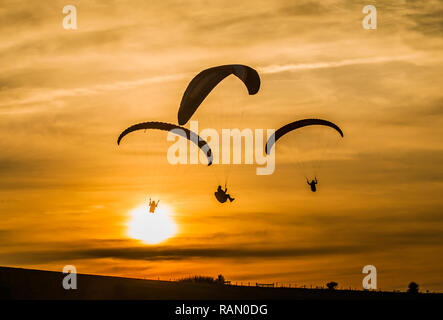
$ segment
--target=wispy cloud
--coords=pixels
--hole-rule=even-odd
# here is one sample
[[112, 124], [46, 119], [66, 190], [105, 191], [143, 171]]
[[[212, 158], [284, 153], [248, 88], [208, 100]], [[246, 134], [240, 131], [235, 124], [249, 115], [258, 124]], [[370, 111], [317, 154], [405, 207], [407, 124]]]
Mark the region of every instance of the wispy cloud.
[[67, 260], [100, 259], [108, 258], [128, 260], [156, 261], [173, 260], [182, 260], [192, 258], [216, 258], [221, 259], [226, 258], [230, 259], [243, 258], [255, 259], [260, 258], [268, 258], [272, 259], [336, 254], [341, 253], [357, 253], [361, 250], [362, 246], [340, 246], [289, 248], [251, 248], [235, 249], [200, 247], [196, 248], [152, 247], [99, 248], [94, 248], [83, 250], [60, 251], [56, 250], [13, 253], [8, 254], [8, 259], [17, 263], [44, 263]]
[[[13, 100], [6, 102], [0, 103], [0, 107], [27, 105], [60, 99], [78, 96], [86, 96], [98, 94], [109, 91], [124, 90], [139, 87], [150, 84], [176, 81], [192, 77], [191, 73], [181, 73], [177, 74], [172, 74], [141, 78], [136, 80], [128, 81], [118, 81], [113, 83], [103, 84], [99, 84], [89, 87], [68, 89], [48, 90], [42, 91], [23, 98]], [[417, 55], [405, 55], [401, 56], [389, 56], [349, 59], [334, 61], [327, 61], [308, 63], [277, 65], [273, 65], [258, 67], [260, 74], [273, 74], [287, 72], [294, 72], [304, 70], [308, 70], [332, 68], [337, 68], [351, 65], [368, 64], [373, 64], [398, 61], [412, 61]], [[1, 111], [0, 114], [6, 114], [26, 112], [31, 112], [36, 109], [32, 109], [17, 110], [17, 109]]]
[[[176, 74], [174, 75], [169, 75], [149, 77], [139, 79], [131, 81], [122, 81], [106, 84], [100, 84], [93, 86], [81, 88], [50, 90], [42, 91], [24, 98], [2, 103], [1, 102], [0, 107], [13, 106], [27, 105], [60, 99], [78, 96], [89, 96], [109, 91], [124, 90], [143, 86], [149, 84], [181, 80], [190, 75], [186, 74]], [[12, 110], [1, 111], [0, 114], [6, 114], [35, 111], [35, 109], [20, 110], [14, 109]]]
[[319, 62], [309, 63], [294, 64], [276, 65], [272, 65], [264, 67], [259, 67], [259, 72], [266, 74], [280, 73], [283, 72], [293, 72], [301, 70], [321, 69], [330, 68], [334, 68], [343, 67], [351, 65], [366, 64], [372, 64], [388, 62], [401, 61], [412, 61], [413, 58], [416, 58], [416, 55], [407, 55], [403, 56], [395, 56], [373, 57], [366, 58], [348, 59], [336, 61]]

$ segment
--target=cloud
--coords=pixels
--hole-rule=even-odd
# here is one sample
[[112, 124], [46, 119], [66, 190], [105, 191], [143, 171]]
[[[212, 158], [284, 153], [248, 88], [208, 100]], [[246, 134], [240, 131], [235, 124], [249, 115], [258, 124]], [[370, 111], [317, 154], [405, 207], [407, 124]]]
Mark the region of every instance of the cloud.
[[[79, 96], [88, 96], [98, 94], [105, 92], [112, 92], [116, 90], [125, 90], [133, 88], [145, 86], [151, 84], [175, 81], [186, 79], [192, 77], [191, 73], [182, 73], [147, 77], [129, 81], [119, 81], [111, 83], [97, 84], [92, 86], [68, 89], [45, 90], [35, 93], [23, 98], [15, 99], [0, 103], [0, 107], [27, 105], [60, 99]], [[347, 67], [345, 66], [364, 64], [373, 64], [400, 61], [412, 61], [416, 56], [409, 55], [407, 56], [392, 56], [349, 59], [337, 61], [328, 61], [311, 63], [276, 65], [271, 65], [257, 68], [259, 72], [265, 74], [270, 74], [308, 70]], [[16, 114], [22, 112], [26, 113], [38, 110], [33, 108], [20, 110], [15, 108], [1, 112], [0, 114]]]
[[272, 65], [258, 68], [260, 73], [269, 74], [285, 72], [293, 72], [301, 70], [323, 69], [328, 68], [336, 68], [348, 66], [352, 65], [365, 64], [373, 64], [389, 62], [402, 61], [412, 61], [418, 56], [412, 55], [406, 55], [402, 56], [395, 56], [373, 57], [366, 58], [348, 59], [337, 61], [318, 62], [310, 63], [295, 64], [277, 65]]
[[[443, 240], [440, 235], [443, 230], [439, 227], [442, 217], [423, 213], [419, 213], [424, 219], [409, 215], [404, 216], [388, 214], [384, 217], [376, 213], [352, 216], [348, 214], [341, 216], [332, 213], [328, 216], [324, 215], [299, 216], [293, 219], [286, 220], [286, 226], [298, 227], [311, 225], [316, 227], [317, 231], [312, 238], [298, 239], [299, 246], [289, 246], [276, 243], [271, 243], [267, 245], [246, 243], [239, 244], [237, 240], [235, 248], [228, 244], [215, 244], [209, 247], [203, 246], [140, 246], [134, 245], [135, 240], [115, 239], [96, 239], [78, 242], [40, 244], [31, 251], [17, 251], [11, 252], [3, 251], [0, 256], [13, 263], [36, 264], [95, 259], [110, 259], [152, 261], [176, 261], [194, 259], [240, 259], [244, 262], [249, 260], [286, 259], [332, 256], [353, 256], [363, 253], [368, 254], [378, 252], [381, 246], [388, 248], [391, 252], [401, 248], [425, 247], [430, 248], [443, 247]], [[213, 241], [219, 239], [219, 234], [205, 237]], [[409, 225], [414, 221], [414, 227], [404, 231], [404, 225]], [[44, 246], [50, 246], [47, 250], [36, 249]], [[225, 239], [231, 235], [225, 234]], [[5, 236], [11, 231], [6, 231]]]
[[17, 233], [15, 230], [11, 229], [0, 229], [0, 242], [5, 243], [9, 241], [10, 241], [12, 236]]
[[291, 258], [313, 256], [321, 256], [335, 254], [357, 253], [363, 248], [360, 246], [328, 246], [326, 247], [275, 248], [230, 248], [198, 247], [190, 248], [182, 247], [178, 248], [170, 247], [141, 247], [107, 248], [96, 248], [72, 250], [73, 249], [43, 251], [17, 252], [3, 254], [5, 258], [14, 263], [30, 263], [34, 264], [49, 263], [68, 260], [101, 259], [110, 258], [128, 260], [157, 261], [200, 259], [261, 259]]
[[438, 0], [429, 0], [425, 1], [408, 1], [407, 6], [409, 9], [405, 15], [405, 17], [410, 19], [413, 23], [413, 27], [410, 29], [422, 33], [427, 36], [436, 37], [442, 38], [443, 34], [443, 21], [441, 18], [443, 14], [443, 3]]
[[[88, 87], [68, 89], [50, 90], [42, 91], [24, 98], [7, 101], [9, 102], [0, 103], [0, 107], [25, 105], [43, 102], [72, 97], [93, 95], [109, 91], [124, 90], [136, 87], [140, 87], [149, 84], [181, 80], [189, 75], [186, 74], [177, 74], [173, 75], [157, 76], [143, 78], [132, 81], [119, 81], [107, 84], [100, 84]], [[0, 114], [16, 114], [22, 112], [29, 112], [37, 109], [29, 109], [19, 110], [15, 109], [0, 112]]]

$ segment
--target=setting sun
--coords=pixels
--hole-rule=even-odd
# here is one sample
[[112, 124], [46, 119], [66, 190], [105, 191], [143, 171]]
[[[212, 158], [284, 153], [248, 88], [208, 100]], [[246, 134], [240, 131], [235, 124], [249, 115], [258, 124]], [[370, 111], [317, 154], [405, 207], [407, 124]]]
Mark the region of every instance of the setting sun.
[[177, 225], [171, 216], [172, 212], [170, 208], [164, 205], [159, 205], [159, 206], [154, 213], [149, 213], [148, 207], [144, 204], [130, 211], [130, 219], [128, 222], [128, 236], [134, 239], [140, 240], [147, 244], [157, 244], [175, 235], [177, 231]]

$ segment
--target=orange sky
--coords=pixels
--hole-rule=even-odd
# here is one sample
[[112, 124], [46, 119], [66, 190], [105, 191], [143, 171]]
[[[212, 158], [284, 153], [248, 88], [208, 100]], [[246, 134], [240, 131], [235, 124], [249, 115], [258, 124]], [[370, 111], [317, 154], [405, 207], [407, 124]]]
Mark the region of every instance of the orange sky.
[[[78, 30], [62, 29], [64, 1], [34, 4], [24, 1], [7, 1], [0, 7], [0, 132], [3, 138], [0, 143], [0, 265], [60, 270], [68, 263], [77, 266], [78, 272], [167, 279], [196, 274], [216, 276], [219, 272], [232, 281], [271, 282], [322, 285], [334, 279], [341, 286], [361, 288], [363, 265], [376, 265], [380, 289], [405, 289], [410, 281], [416, 281], [424, 289], [443, 291], [442, 267], [443, 227], [442, 206], [443, 115], [441, 85], [443, 40], [440, 19], [442, 2], [377, 1], [378, 30], [364, 30], [361, 25], [363, 6], [372, 2], [348, 1], [90, 1], [70, 1], [77, 6]], [[209, 96], [195, 116], [203, 127], [224, 113], [225, 127], [274, 128], [304, 117], [321, 117], [337, 122], [346, 134], [332, 158], [323, 165], [318, 194], [311, 194], [295, 161], [290, 137], [277, 143], [277, 168], [272, 176], [255, 176], [255, 166], [231, 167], [228, 187], [237, 200], [231, 204], [220, 205], [213, 198], [219, 169], [199, 166], [172, 167], [165, 159], [169, 143], [164, 133], [134, 134], [119, 148], [115, 140], [124, 128], [140, 121], [166, 121], [176, 123], [179, 102], [189, 80], [202, 69], [227, 63], [242, 63], [258, 69], [262, 82], [260, 93], [250, 97], [237, 78], [228, 78]], [[129, 212], [151, 196], [172, 208], [179, 230], [176, 236], [158, 245], [147, 245], [126, 236]]]

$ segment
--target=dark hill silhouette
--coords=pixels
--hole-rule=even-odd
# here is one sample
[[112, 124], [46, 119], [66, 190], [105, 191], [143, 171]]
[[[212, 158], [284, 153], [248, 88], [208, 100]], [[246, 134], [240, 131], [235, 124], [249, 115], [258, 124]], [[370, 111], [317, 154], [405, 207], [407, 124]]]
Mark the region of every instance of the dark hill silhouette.
[[65, 290], [62, 286], [62, 280], [66, 275], [61, 272], [56, 272], [4, 267], [0, 267], [0, 299], [127, 299], [188, 300], [235, 299], [282, 300], [297, 299], [301, 300], [312, 299], [334, 300], [341, 299], [352, 300], [356, 299], [361, 300], [371, 299], [380, 300], [429, 299], [443, 299], [443, 294], [413, 294], [393, 292], [377, 292], [341, 290], [290, 288], [272, 288], [235, 286], [207, 283], [160, 281], [80, 274], [77, 275], [77, 290]]

